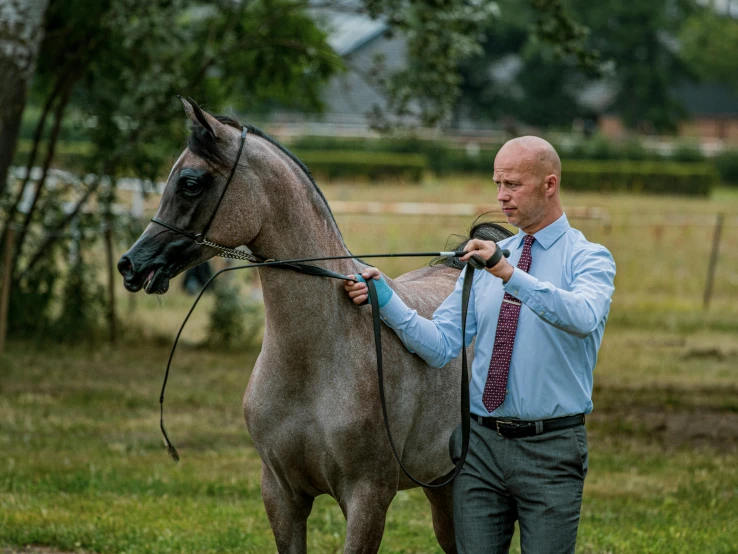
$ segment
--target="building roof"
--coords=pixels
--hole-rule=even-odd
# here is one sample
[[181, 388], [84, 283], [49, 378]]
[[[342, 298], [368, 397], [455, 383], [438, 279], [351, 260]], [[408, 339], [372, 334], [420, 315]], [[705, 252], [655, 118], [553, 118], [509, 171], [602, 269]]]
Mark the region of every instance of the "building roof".
[[387, 23], [381, 19], [373, 19], [361, 12], [362, 5], [354, 0], [345, 0], [326, 8], [315, 7], [311, 10], [317, 22], [328, 34], [327, 41], [337, 54], [344, 56], [349, 55], [374, 39], [381, 36], [389, 27]]
[[690, 116], [695, 117], [712, 117], [727, 116], [734, 117], [738, 116], [738, 95], [727, 85], [720, 83], [703, 83], [686, 82], [674, 87], [673, 91], [678, 100], [683, 104]]

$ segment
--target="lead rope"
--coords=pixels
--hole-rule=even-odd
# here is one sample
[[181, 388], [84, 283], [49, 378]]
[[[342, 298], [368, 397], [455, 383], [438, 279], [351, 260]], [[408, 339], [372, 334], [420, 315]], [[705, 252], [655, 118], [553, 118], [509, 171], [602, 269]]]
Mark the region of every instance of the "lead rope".
[[390, 445], [395, 458], [403, 471], [411, 481], [424, 488], [441, 488], [452, 482], [463, 468], [468, 451], [470, 432], [470, 399], [466, 349], [466, 321], [468, 304], [474, 273], [474, 269], [471, 265], [467, 264], [462, 293], [462, 365], [461, 388], [461, 410], [462, 448], [460, 456], [452, 472], [447, 479], [440, 483], [425, 483], [417, 479], [410, 473], [401, 460], [392, 436], [385, 398], [381, 343], [381, 332], [379, 312], [379, 305], [373, 278], [367, 281], [370, 301], [372, 306], [375, 341], [380, 401], [385, 426]]
[[[427, 488], [440, 488], [450, 483], [458, 474], [463, 466], [468, 450], [470, 430], [470, 409], [469, 384], [466, 349], [464, 345], [466, 334], [466, 319], [469, 299], [474, 272], [474, 266], [470, 262], [466, 267], [466, 273], [462, 293], [462, 359], [461, 402], [462, 452], [451, 475], [444, 482], [437, 484], [429, 484], [421, 482], [411, 475], [400, 459], [391, 432], [385, 397], [381, 345], [381, 330], [378, 301], [374, 284], [372, 278], [367, 281], [370, 302], [372, 307], [380, 401], [386, 430], [392, 451], [398, 463], [404, 472], [414, 483]], [[169, 454], [176, 463], [180, 458], [176, 449], [168, 437], [163, 420], [163, 408], [164, 396], [173, 358], [181, 333], [203, 294], [218, 276], [229, 271], [262, 267], [272, 267], [297, 271], [309, 275], [323, 276], [343, 280], [354, 280], [347, 276], [315, 266], [304, 265], [303, 262], [323, 261], [343, 259], [366, 258], [453, 256], [463, 256], [467, 252], [456, 251], [452, 252], [435, 252], [388, 254], [373, 254], [357, 256], [339, 256], [263, 262], [225, 268], [215, 273], [203, 286], [177, 332], [168, 360], [160, 396], [160, 428]], [[241, 258], [240, 255], [251, 256], [248, 252], [213, 245], [218, 248], [240, 254], [237, 259], [257, 259], [253, 257]], [[509, 251], [503, 251], [504, 255], [509, 256]]]

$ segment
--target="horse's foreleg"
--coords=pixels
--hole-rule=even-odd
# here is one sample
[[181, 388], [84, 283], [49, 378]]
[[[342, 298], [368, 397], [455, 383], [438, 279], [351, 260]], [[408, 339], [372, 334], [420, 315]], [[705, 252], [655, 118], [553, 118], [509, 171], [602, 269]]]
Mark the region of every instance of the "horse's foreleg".
[[387, 511], [396, 491], [373, 483], [356, 483], [351, 486], [347, 493], [340, 501], [341, 506], [347, 519], [346, 538], [344, 554], [374, 554], [378, 551], [383, 535]]
[[279, 486], [277, 479], [269, 468], [263, 463], [262, 470], [262, 495], [269, 522], [274, 534], [278, 552], [282, 554], [304, 554], [306, 550], [307, 520], [312, 508], [314, 497], [290, 494]]
[[452, 489], [453, 483], [439, 489], [423, 489], [425, 494], [431, 505], [434, 531], [439, 544], [446, 554], [455, 554], [457, 551], [455, 541], [455, 536], [453, 524], [453, 502]]

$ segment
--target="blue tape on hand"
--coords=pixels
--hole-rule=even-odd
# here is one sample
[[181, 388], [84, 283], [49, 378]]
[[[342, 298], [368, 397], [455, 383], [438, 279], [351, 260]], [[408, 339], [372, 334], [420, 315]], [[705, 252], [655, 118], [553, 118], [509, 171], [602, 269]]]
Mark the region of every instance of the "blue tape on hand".
[[[379, 305], [380, 309], [386, 306], [390, 300], [393, 294], [393, 290], [388, 286], [382, 275], [380, 279], [374, 281], [376, 291]], [[357, 281], [361, 282], [366, 283], [366, 280], [359, 274], [355, 275]]]

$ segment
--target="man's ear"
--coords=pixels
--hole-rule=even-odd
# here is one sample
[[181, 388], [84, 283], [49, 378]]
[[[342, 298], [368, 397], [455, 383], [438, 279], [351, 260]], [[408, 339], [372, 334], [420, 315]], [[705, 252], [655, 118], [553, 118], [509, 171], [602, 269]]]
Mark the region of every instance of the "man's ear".
[[545, 188], [544, 192], [547, 197], [555, 193], [558, 189], [559, 184], [559, 180], [556, 174], [551, 174], [546, 177], [544, 182]]
[[225, 125], [223, 124], [214, 117], [200, 108], [198, 104], [191, 98], [185, 98], [177, 96], [182, 103], [187, 116], [194, 124], [202, 126], [212, 137], [215, 141], [226, 140], [228, 136], [228, 132]]

